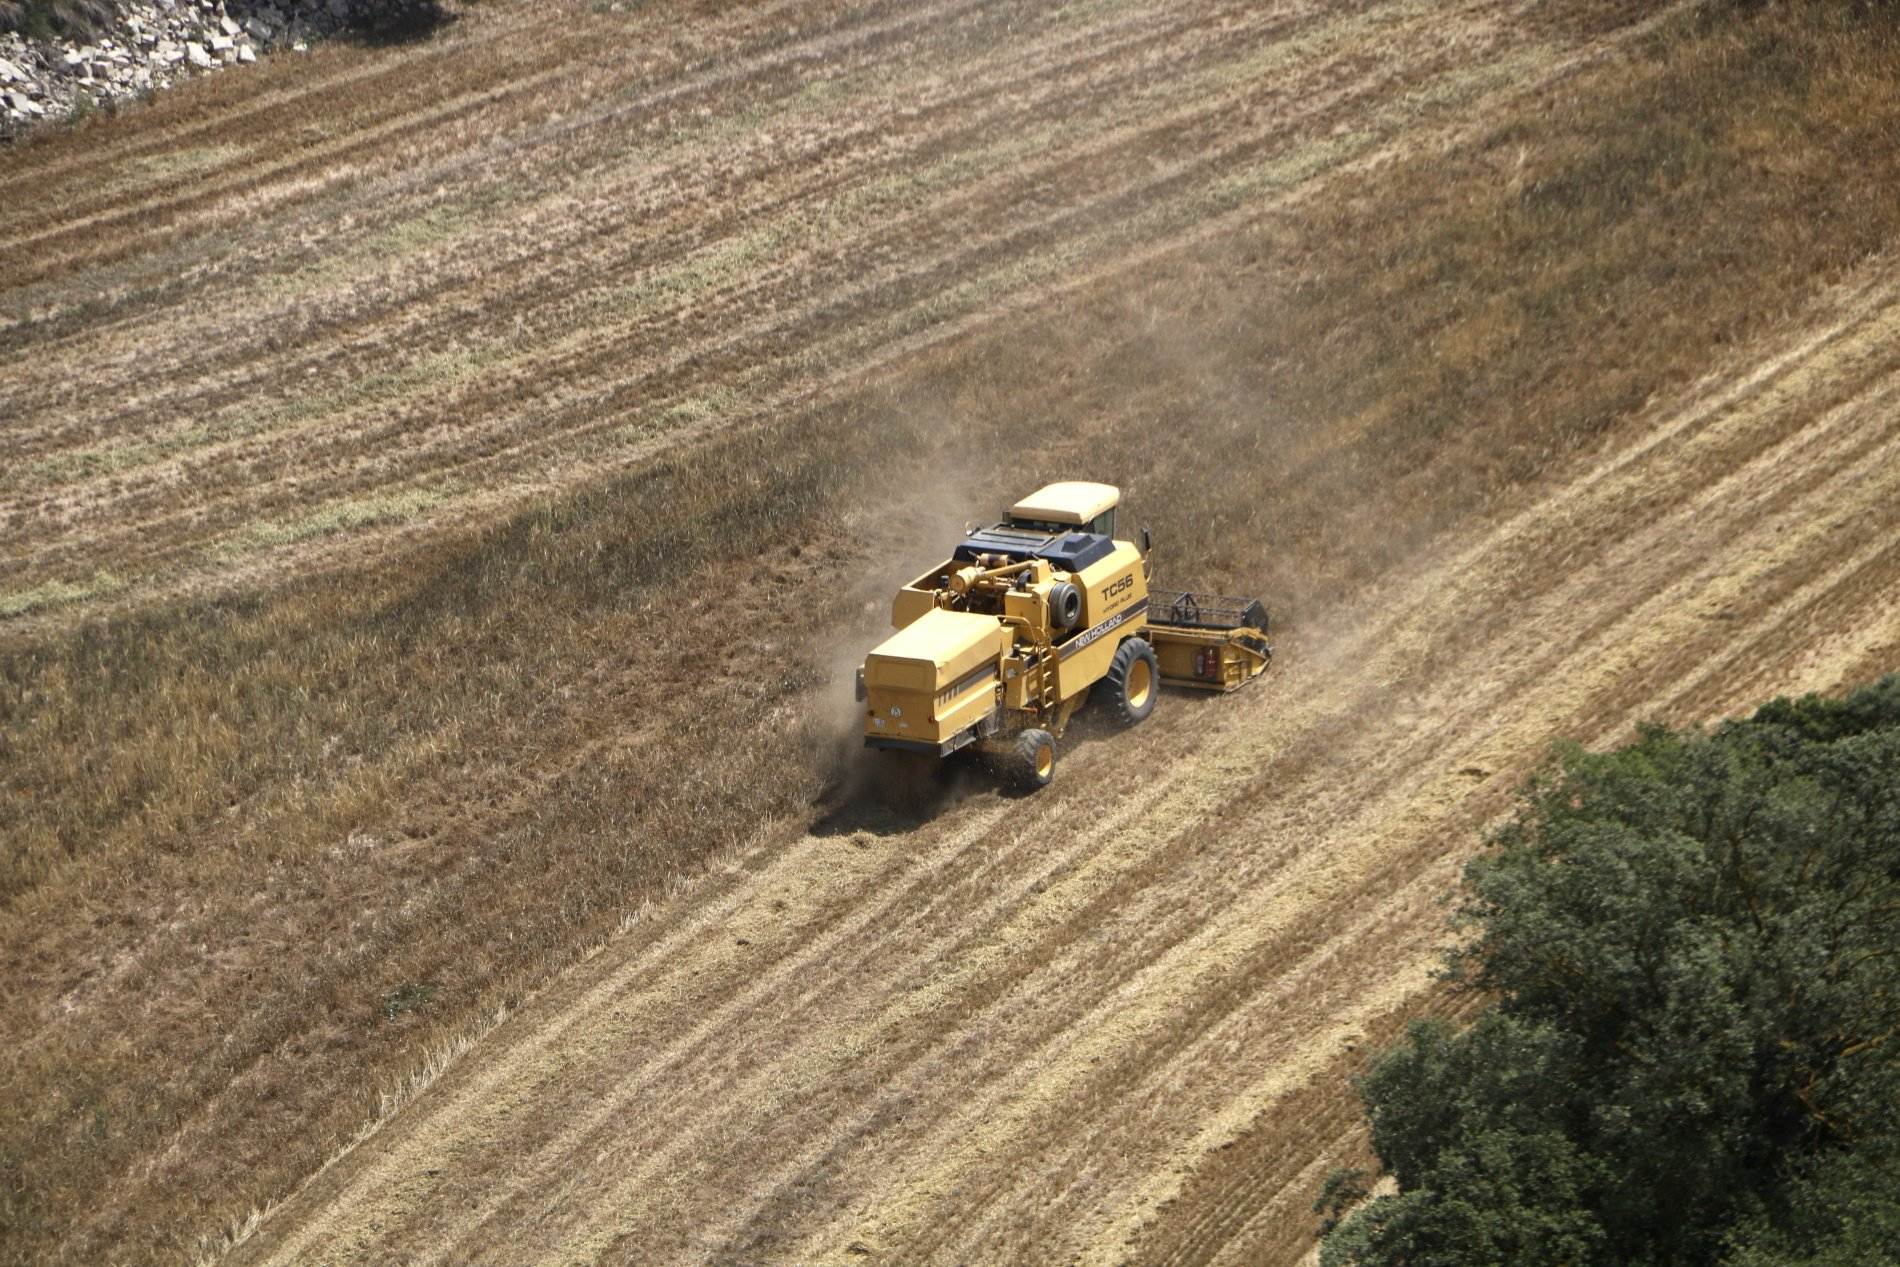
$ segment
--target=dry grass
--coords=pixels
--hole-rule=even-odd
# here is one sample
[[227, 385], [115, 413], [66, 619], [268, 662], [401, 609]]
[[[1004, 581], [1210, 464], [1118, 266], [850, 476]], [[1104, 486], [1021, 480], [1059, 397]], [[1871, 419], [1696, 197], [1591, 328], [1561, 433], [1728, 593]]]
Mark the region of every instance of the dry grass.
[[[1510, 66], [1530, 71], [1567, 51], [1500, 28], [1494, 3], [1478, 0], [1449, 25], [1416, 0], [1350, 8], [1254, 9], [1234, 28], [1194, 11], [991, 9], [938, 0], [932, 6], [860, 11], [834, 32], [826, 6], [781, 14], [795, 51], [819, 53], [840, 94], [810, 94], [767, 31], [710, 81], [687, 70], [680, 88], [599, 40], [546, 41], [525, 8], [487, 10], [414, 73], [311, 62], [277, 101], [220, 103], [255, 152], [184, 183], [124, 184], [124, 166], [49, 147], [23, 155], [23, 179], [48, 178], [46, 205], [0, 217], [0, 282], [11, 282], [0, 346], [34, 347], [0, 398], [19, 417], [20, 474], [0, 471], [0, 585], [17, 592], [82, 581], [102, 560], [127, 583], [117, 607], [185, 588], [238, 590], [265, 571], [292, 573], [346, 554], [336, 546], [282, 552], [232, 578], [230, 538], [259, 520], [294, 521], [325, 504], [453, 478], [465, 492], [426, 515], [427, 525], [491, 518], [562, 485], [633, 463], [694, 433], [672, 407], [717, 385], [742, 396], [746, 415], [770, 417], [907, 346], [1032, 298], [1082, 269], [1197, 232], [1209, 216], [1387, 143], [1405, 150], [1421, 103], [1466, 101], [1498, 76], [1468, 71], [1472, 50], [1511, 45]], [[709, 52], [689, 45], [665, 52], [689, 68]], [[1350, 145], [1325, 139], [1342, 120], [1357, 122]], [[181, 123], [151, 119], [161, 138]]]
[[[920, 541], [1014, 488], [1076, 472], [1123, 482], [1172, 579], [1259, 591], [1296, 622], [1398, 566], [1439, 531], [1514, 499], [1551, 464], [1599, 441], [1655, 394], [1694, 378], [1900, 231], [1900, 58], [1890, 21], [1775, 11], [1723, 14], [1559, 87], [1448, 157], [1391, 164], [1204, 247], [912, 361], [873, 386], [725, 435], [508, 519], [381, 553], [370, 566], [98, 621], [14, 649], [0, 665], [0, 934], [7, 1041], [0, 1055], [0, 1223], [8, 1256], [49, 1262], [170, 1257], [285, 1191], [377, 1112], [377, 1096], [606, 934], [621, 918], [764, 819], [806, 815], [831, 773], [834, 640], [857, 644], [897, 567], [886, 540]], [[346, 489], [328, 510], [295, 509], [231, 528], [266, 550], [403, 513], [384, 493]], [[733, 411], [716, 368], [669, 406], [699, 421]], [[447, 216], [378, 240], [423, 250], [457, 229]], [[731, 281], [731, 243], [701, 257], [707, 284]], [[46, 607], [85, 596], [40, 587], [4, 601]], [[392, 1011], [384, 1001], [423, 981], [437, 987], [419, 1006]]]

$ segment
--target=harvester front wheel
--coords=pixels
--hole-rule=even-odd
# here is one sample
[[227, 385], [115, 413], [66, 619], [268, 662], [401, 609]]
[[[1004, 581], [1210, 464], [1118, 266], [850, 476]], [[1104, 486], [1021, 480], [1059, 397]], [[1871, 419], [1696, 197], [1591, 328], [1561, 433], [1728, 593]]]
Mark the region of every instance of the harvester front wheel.
[[1141, 637], [1130, 637], [1120, 645], [1103, 680], [1107, 695], [1106, 703], [1111, 716], [1126, 725], [1132, 725], [1145, 719], [1153, 711], [1160, 677], [1157, 657], [1151, 645]]
[[1023, 731], [1016, 737], [1011, 755], [1010, 768], [1011, 781], [1025, 790], [1034, 790], [1047, 786], [1052, 779], [1055, 760], [1055, 741], [1051, 732], [1038, 728], [1030, 728]]

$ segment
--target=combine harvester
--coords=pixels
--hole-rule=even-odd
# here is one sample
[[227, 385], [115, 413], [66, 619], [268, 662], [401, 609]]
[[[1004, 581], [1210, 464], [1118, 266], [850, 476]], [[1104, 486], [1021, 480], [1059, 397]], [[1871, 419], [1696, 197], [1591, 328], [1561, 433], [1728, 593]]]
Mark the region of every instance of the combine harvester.
[[902, 588], [892, 605], [895, 633], [869, 654], [856, 679], [868, 747], [944, 756], [972, 746], [1020, 787], [1040, 788], [1052, 779], [1056, 741], [1099, 681], [1106, 710], [1122, 724], [1136, 724], [1153, 712], [1158, 684], [1230, 692], [1258, 676], [1271, 660], [1267, 615], [1259, 601], [1149, 588], [1148, 533], [1139, 547], [1114, 537], [1119, 489], [1099, 483], [1063, 482], [1049, 485], [1011, 507], [1004, 522], [968, 535], [948, 561]]

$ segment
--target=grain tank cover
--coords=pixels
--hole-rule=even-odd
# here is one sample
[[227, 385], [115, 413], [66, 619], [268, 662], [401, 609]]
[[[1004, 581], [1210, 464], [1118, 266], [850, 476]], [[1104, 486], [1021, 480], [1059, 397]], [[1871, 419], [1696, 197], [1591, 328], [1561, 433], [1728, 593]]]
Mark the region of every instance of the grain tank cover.
[[865, 676], [869, 685], [929, 693], [945, 689], [986, 664], [995, 662], [1005, 651], [1010, 637], [995, 617], [936, 608], [921, 616], [880, 644], [868, 657]]
[[1104, 513], [1117, 507], [1119, 500], [1119, 489], [1110, 485], [1080, 481], [1064, 481], [1050, 484], [1011, 506], [1009, 512], [1011, 519], [1075, 525], [1088, 524]]

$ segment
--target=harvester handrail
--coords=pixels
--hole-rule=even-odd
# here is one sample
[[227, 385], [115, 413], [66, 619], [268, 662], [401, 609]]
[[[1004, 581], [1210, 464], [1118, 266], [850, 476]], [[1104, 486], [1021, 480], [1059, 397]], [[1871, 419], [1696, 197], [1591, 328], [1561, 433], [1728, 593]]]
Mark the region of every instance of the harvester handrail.
[[1246, 628], [1260, 629], [1266, 621], [1266, 613], [1254, 598], [1150, 588], [1150, 622], [1200, 629], [1219, 630]]

